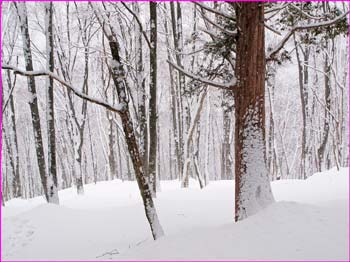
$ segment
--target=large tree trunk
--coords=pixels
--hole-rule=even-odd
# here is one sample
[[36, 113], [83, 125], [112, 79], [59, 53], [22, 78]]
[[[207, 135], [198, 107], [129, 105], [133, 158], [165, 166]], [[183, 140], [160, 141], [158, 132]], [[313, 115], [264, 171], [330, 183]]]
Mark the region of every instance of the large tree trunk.
[[150, 94], [149, 107], [150, 111], [149, 118], [150, 141], [149, 162], [149, 178], [153, 193], [155, 196], [156, 188], [156, 182], [157, 152], [157, 96], [157, 2], [150, 2], [150, 18], [151, 28], [150, 41], [151, 45], [150, 54]]
[[262, 2], [252, 2], [250, 3], [241, 3], [236, 5], [237, 25], [239, 29], [237, 48], [236, 75], [238, 82], [236, 91], [234, 95], [236, 112], [235, 133], [235, 221], [242, 220], [258, 211], [274, 201], [270, 186], [268, 174], [265, 162], [265, 105], [264, 101], [265, 89], [264, 17], [264, 6]]
[[[32, 97], [29, 102], [29, 104], [31, 115], [34, 135], [35, 147], [38, 165], [41, 181], [45, 196], [47, 201], [49, 201], [49, 196], [47, 188], [47, 183], [46, 168], [41, 127], [39, 111], [36, 90], [35, 80], [33, 76], [27, 78], [28, 85], [28, 89]], [[27, 11], [25, 2], [14, 3], [17, 11], [22, 36], [23, 46], [23, 50], [25, 62], [25, 67], [27, 71], [33, 71], [33, 66], [31, 48], [31, 43], [28, 26], [28, 22]]]
[[[49, 197], [48, 202], [50, 203], [59, 204], [57, 181], [56, 153], [55, 125], [54, 103], [53, 84], [53, 79], [49, 76], [46, 81], [47, 81], [46, 95], [47, 101], [47, 123], [48, 145], [48, 175], [47, 179], [48, 195]], [[48, 1], [45, 5], [45, 22], [46, 44], [47, 64], [48, 70], [52, 72], [54, 71], [53, 34], [53, 3]]]

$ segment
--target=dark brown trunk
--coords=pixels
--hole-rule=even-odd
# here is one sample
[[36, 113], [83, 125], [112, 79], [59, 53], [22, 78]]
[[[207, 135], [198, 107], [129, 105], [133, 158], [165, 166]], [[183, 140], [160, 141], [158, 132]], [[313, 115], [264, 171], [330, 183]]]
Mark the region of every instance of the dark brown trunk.
[[273, 201], [267, 170], [265, 164], [265, 104], [264, 100], [265, 90], [265, 79], [264, 12], [264, 4], [261, 2], [252, 2], [248, 3], [244, 2], [236, 5], [237, 25], [239, 29], [237, 48], [236, 73], [238, 83], [234, 93], [236, 122], [235, 123], [235, 221], [241, 220], [255, 213]]

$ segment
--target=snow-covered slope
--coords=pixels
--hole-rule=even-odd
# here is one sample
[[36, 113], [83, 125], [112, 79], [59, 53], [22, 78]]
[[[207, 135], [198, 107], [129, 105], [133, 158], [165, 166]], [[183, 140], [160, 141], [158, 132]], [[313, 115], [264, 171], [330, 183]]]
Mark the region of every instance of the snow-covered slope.
[[61, 259], [65, 260], [140, 259], [348, 259], [348, 208], [349, 188], [348, 167], [339, 172], [332, 170], [314, 175], [305, 181], [295, 180], [276, 181], [271, 184], [277, 202], [259, 213], [239, 223], [234, 223], [234, 181], [212, 181], [206, 189], [200, 190], [196, 182], [191, 180], [191, 189], [181, 189], [178, 181], [164, 181], [161, 185], [163, 191], [157, 195], [156, 204], [166, 236], [156, 242], [152, 240], [137, 188], [136, 183], [132, 182], [111, 181], [85, 186], [85, 196], [77, 196], [74, 189], [59, 191], [61, 206], [45, 204], [43, 198], [39, 197], [29, 200], [14, 199], [6, 203], [6, 207], [2, 209], [2, 259], [33, 260]]

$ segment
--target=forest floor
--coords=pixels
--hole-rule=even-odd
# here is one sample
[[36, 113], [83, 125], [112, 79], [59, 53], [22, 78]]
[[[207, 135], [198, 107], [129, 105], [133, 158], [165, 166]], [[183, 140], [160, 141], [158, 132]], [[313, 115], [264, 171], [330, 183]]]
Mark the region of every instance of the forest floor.
[[156, 241], [152, 240], [137, 187], [136, 182], [122, 182], [117, 180], [86, 185], [84, 196], [77, 196], [74, 188], [59, 191], [61, 206], [45, 204], [43, 198], [39, 197], [28, 200], [16, 199], [6, 202], [6, 207], [2, 207], [2, 260], [74, 260], [149, 259], [280, 259], [349, 260], [348, 228], [349, 186], [348, 168], [343, 168], [339, 172], [334, 169], [326, 172], [316, 174], [305, 180], [284, 180], [272, 182], [272, 187], [276, 202], [261, 212], [241, 222], [234, 223], [234, 181], [211, 181], [207, 187], [200, 191], [196, 181], [192, 180], [189, 189], [181, 189], [178, 181], [161, 181], [161, 191], [157, 196], [156, 205], [166, 236]]

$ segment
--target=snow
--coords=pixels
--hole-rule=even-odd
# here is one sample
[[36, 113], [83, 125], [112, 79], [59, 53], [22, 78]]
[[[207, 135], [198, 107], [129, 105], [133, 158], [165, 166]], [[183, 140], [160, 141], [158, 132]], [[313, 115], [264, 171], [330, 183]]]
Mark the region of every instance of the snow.
[[259, 103], [249, 107], [244, 117], [245, 121], [243, 125], [242, 144], [243, 142], [241, 155], [242, 161], [240, 166], [242, 177], [241, 175], [240, 184], [241, 196], [238, 201], [238, 214], [236, 215], [239, 220], [243, 219], [256, 213], [270, 204], [275, 201], [271, 192], [267, 168], [265, 165], [265, 158], [264, 154], [265, 150], [264, 139], [259, 116]]
[[[91, 97], [81, 92], [75, 88], [70, 84], [61, 78], [57, 75], [49, 71], [45, 70], [30, 71], [26, 71], [16, 67], [10, 65], [4, 64], [3, 63], [2, 68], [3, 69], [8, 69], [13, 71], [17, 74], [23, 75], [26, 76], [49, 76], [57, 81], [74, 92], [79, 97], [89, 101], [92, 103], [100, 105], [118, 113], [120, 113], [121, 110], [125, 110], [126, 103], [124, 102], [120, 103], [116, 105], [115, 106], [108, 103], [101, 99], [97, 98]], [[33, 102], [37, 95], [33, 95], [27, 99], [31, 100], [28, 102]], [[29, 90], [29, 94], [26, 94], [29, 96], [30, 92]]]
[[14, 199], [6, 203], [6, 207], [2, 207], [2, 259], [21, 260], [49, 260], [58, 259], [62, 260], [131, 259], [306, 259], [348, 259], [348, 207], [349, 187], [348, 168], [342, 168], [339, 172], [335, 169], [325, 172], [315, 174], [306, 180], [282, 180], [272, 182], [272, 190], [277, 202], [242, 221], [234, 223], [234, 181], [213, 181], [201, 191], [196, 180], [190, 180], [190, 188], [181, 190], [179, 181], [161, 181], [162, 192], [158, 193], [155, 202], [160, 220], [166, 235], [154, 242], [145, 216], [141, 198], [136, 183], [117, 180], [86, 185], [84, 196], [77, 196], [74, 188], [63, 190], [59, 192], [61, 206], [45, 204], [43, 196], [28, 200]]

